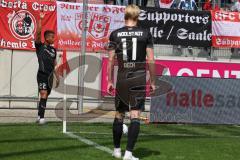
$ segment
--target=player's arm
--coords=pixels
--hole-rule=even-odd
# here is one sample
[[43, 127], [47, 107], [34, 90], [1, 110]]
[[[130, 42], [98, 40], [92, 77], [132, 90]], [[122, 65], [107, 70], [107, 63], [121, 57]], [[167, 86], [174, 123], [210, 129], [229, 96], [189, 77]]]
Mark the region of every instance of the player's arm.
[[114, 68], [115, 54], [115, 49], [116, 49], [115, 47], [111, 48], [111, 44], [114, 42], [114, 33], [113, 31], [110, 35], [109, 40], [109, 46], [110, 48], [108, 48], [109, 57], [108, 60], [107, 73], [108, 71], [108, 82], [107, 91], [111, 96], [113, 93], [113, 72]]
[[55, 59], [54, 64], [55, 67], [54, 74], [56, 78], [56, 84], [55, 88], [57, 88], [59, 86], [60, 78], [59, 80], [59, 75], [56, 69], [57, 67], [57, 61]]
[[115, 56], [115, 52], [114, 50], [110, 50], [109, 52], [108, 65], [107, 69], [108, 73], [108, 83], [107, 92], [110, 94], [112, 94], [113, 86], [113, 74], [114, 66]]
[[153, 40], [152, 36], [150, 32], [148, 32], [147, 49], [146, 47], [147, 57], [148, 66], [150, 74], [151, 89], [153, 92], [156, 88], [155, 86], [156, 82], [155, 67], [154, 53], [153, 46], [154, 48], [153, 44]]
[[156, 80], [155, 67], [154, 53], [153, 48], [147, 48], [147, 58], [148, 66], [150, 74], [151, 89], [154, 91], [155, 89]]
[[37, 24], [37, 28], [36, 32], [35, 43], [39, 44], [40, 42], [41, 44], [41, 39], [42, 25], [42, 19], [44, 18], [45, 14], [46, 13], [40, 12], [40, 18]]

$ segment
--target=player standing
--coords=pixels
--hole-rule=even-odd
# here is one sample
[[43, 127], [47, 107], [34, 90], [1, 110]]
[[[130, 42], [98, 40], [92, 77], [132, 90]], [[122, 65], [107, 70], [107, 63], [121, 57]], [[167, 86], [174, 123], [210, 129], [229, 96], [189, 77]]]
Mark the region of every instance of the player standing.
[[38, 72], [37, 75], [38, 88], [40, 96], [40, 101], [38, 107], [38, 117], [37, 122], [40, 124], [44, 124], [45, 122], [44, 118], [47, 100], [51, 92], [53, 81], [53, 73], [55, 74], [56, 78], [56, 87], [58, 87], [59, 83], [59, 77], [57, 73], [55, 72], [56, 60], [56, 50], [52, 45], [54, 42], [54, 37], [55, 33], [54, 32], [50, 30], [46, 30], [44, 33], [44, 42], [43, 44], [41, 40], [42, 22], [43, 17], [44, 19], [45, 13], [41, 12], [40, 15], [40, 19], [37, 26], [37, 30], [35, 42], [36, 52], [38, 60], [39, 66]]
[[151, 33], [146, 29], [137, 26], [138, 18], [140, 13], [140, 9], [135, 5], [128, 5], [125, 10], [125, 26], [112, 32], [110, 36], [110, 44], [116, 46], [109, 50], [108, 75], [108, 86], [107, 90], [111, 95], [113, 88], [113, 82], [112, 80], [113, 76], [114, 60], [116, 55], [118, 63], [118, 71], [116, 89], [115, 103], [116, 111], [115, 118], [113, 124], [113, 133], [114, 149], [113, 156], [116, 158], [121, 158], [121, 152], [120, 143], [122, 135], [123, 129], [123, 123], [125, 112], [130, 110], [130, 120], [131, 120], [128, 132], [128, 140], [126, 149], [125, 154], [123, 158], [125, 160], [138, 160], [138, 158], [135, 158], [132, 154], [135, 144], [137, 140], [140, 129], [140, 120], [139, 120], [141, 111], [144, 110], [145, 97], [146, 75], [146, 56], [150, 73], [151, 89], [153, 92], [155, 89], [155, 69], [153, 47], [153, 42]]

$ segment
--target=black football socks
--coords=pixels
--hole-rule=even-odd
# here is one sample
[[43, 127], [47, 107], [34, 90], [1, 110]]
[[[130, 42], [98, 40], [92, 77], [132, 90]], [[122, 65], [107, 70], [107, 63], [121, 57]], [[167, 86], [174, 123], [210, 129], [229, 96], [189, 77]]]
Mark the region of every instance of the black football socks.
[[44, 117], [46, 106], [47, 99], [45, 99], [41, 98], [38, 106], [38, 115], [41, 119], [44, 118]]
[[133, 118], [132, 120], [131, 118], [131, 122], [128, 130], [128, 138], [127, 149], [126, 147], [127, 151], [128, 151], [132, 152], [136, 143], [140, 130], [140, 120], [137, 118]]
[[113, 137], [114, 147], [116, 148], [120, 148], [120, 143], [122, 135], [123, 129], [123, 119], [121, 119], [115, 118], [113, 124]]

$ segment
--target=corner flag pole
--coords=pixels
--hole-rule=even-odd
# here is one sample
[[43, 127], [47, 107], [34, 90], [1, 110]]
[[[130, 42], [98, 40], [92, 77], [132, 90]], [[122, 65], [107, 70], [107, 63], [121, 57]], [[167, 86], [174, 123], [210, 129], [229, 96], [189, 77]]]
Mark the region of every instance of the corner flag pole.
[[63, 133], [67, 133], [67, 117], [66, 113], [67, 109], [67, 90], [66, 85], [67, 87], [67, 69], [66, 64], [67, 66], [66, 62], [67, 63], [66, 51], [67, 50], [63, 51], [63, 57], [62, 61], [63, 69], [62, 68], [63, 72], [63, 76], [64, 82], [63, 81], [64, 89], [63, 104]]
[[78, 84], [79, 88], [78, 101], [78, 114], [83, 113], [83, 106], [84, 88], [84, 82], [85, 64], [85, 58], [86, 46], [87, 28], [87, 15], [88, 7], [87, 9], [88, 4], [88, 0], [83, 0], [83, 10], [82, 27], [82, 36], [81, 41], [82, 39], [81, 45], [81, 49], [79, 63], [79, 71]]
[[63, 133], [66, 133], [67, 131], [67, 124], [66, 117], [67, 103], [67, 99], [66, 88], [67, 82], [66, 78], [67, 80], [66, 75], [66, 70], [63, 70], [64, 75], [63, 73], [64, 81], [64, 92], [63, 103], [64, 101], [63, 110]]

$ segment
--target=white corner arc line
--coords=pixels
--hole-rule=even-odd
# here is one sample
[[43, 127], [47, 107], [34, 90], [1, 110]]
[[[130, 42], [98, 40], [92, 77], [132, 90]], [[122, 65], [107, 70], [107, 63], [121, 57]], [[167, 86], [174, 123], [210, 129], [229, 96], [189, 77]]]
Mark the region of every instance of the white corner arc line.
[[76, 139], [77, 139], [82, 142], [99, 150], [103, 151], [112, 155], [113, 152], [114, 151], [109, 148], [101, 145], [100, 145], [97, 143], [85, 138], [74, 134], [70, 132], [66, 132], [65, 134], [71, 138]]

